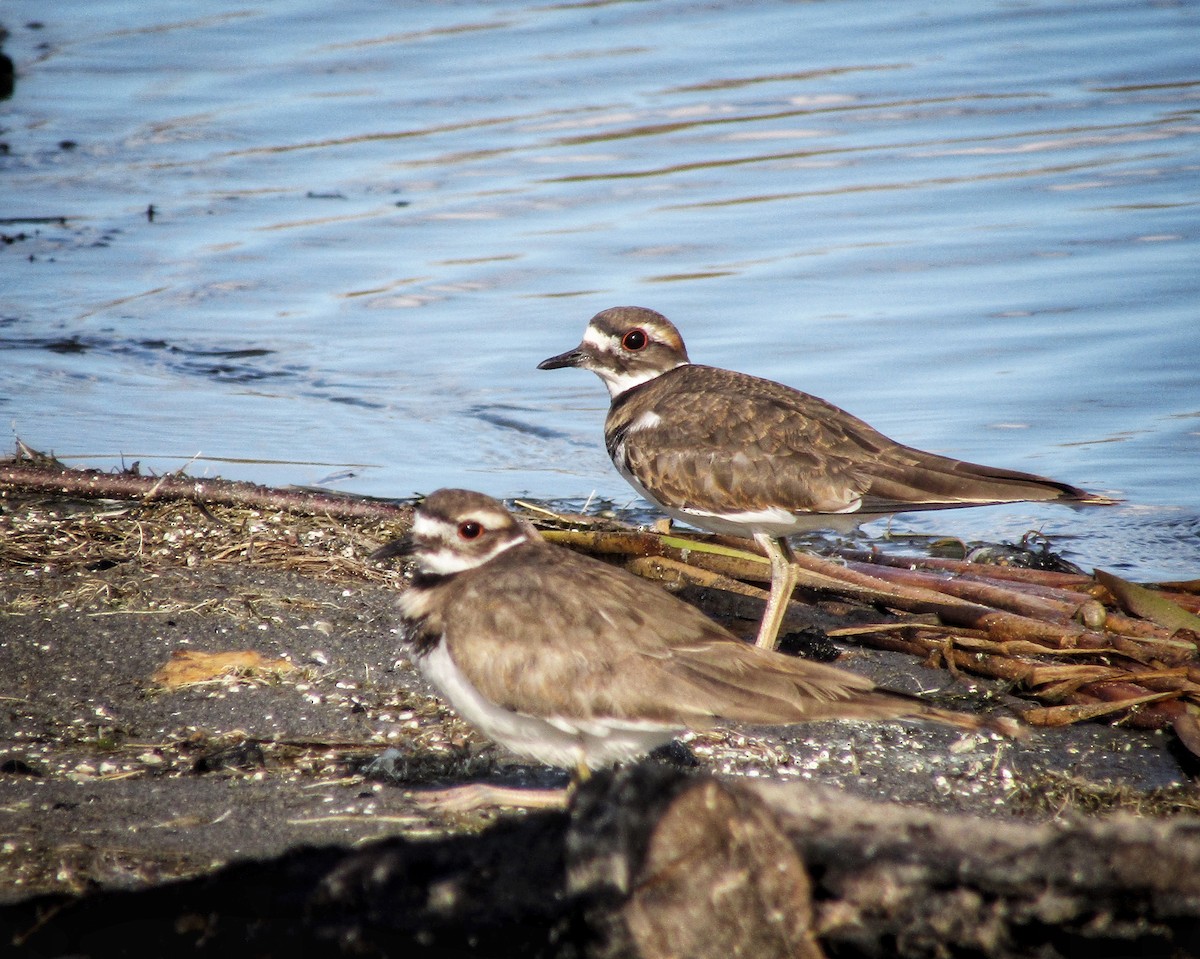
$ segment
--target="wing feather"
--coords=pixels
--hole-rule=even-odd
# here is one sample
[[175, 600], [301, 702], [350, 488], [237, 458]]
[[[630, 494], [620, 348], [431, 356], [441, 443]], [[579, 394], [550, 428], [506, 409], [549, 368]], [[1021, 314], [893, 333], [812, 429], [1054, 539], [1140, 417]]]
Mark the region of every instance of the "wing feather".
[[730, 503], [749, 511], [781, 506], [794, 513], [837, 513], [860, 506], [864, 514], [1035, 500], [1098, 500], [1081, 489], [1029, 473], [983, 466], [906, 447], [830, 403], [774, 382], [715, 368], [690, 365], [677, 368], [636, 389], [614, 404], [609, 416], [610, 454], [646, 489], [683, 508], [720, 514], [731, 512]]

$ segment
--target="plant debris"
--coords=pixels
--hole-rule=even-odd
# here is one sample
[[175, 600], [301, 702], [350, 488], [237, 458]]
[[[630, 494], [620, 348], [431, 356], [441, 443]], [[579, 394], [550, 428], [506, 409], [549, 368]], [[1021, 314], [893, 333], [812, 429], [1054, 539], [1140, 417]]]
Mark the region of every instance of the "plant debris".
[[154, 682], [169, 689], [221, 681], [225, 677], [235, 677], [239, 679], [264, 677], [277, 678], [286, 673], [294, 671], [297, 667], [285, 658], [268, 659], [256, 651], [246, 650], [212, 653], [189, 650], [177, 650], [172, 653], [171, 659], [153, 675]]

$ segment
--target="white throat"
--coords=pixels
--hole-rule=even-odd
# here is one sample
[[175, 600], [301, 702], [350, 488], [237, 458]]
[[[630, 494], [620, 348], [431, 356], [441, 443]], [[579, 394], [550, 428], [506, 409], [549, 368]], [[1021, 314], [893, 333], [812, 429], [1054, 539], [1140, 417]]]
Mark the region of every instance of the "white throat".
[[687, 361], [680, 361], [672, 366], [658, 369], [642, 369], [635, 371], [623, 372], [607, 367], [592, 367], [592, 371], [600, 377], [608, 390], [611, 400], [614, 400], [631, 389], [657, 378], [670, 370], [681, 366], [688, 365]]

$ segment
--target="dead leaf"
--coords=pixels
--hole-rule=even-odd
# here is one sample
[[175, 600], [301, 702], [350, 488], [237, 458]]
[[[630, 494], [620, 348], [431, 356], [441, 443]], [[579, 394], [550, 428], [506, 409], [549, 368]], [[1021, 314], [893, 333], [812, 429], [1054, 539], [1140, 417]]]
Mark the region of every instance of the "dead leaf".
[[1123, 610], [1173, 630], [1183, 629], [1200, 631], [1200, 618], [1155, 591], [1127, 581], [1103, 570], [1095, 569], [1095, 576], [1099, 583], [1112, 594]]
[[169, 661], [152, 676], [155, 683], [168, 688], [177, 688], [216, 680], [222, 677], [232, 675], [260, 676], [290, 672], [297, 667], [287, 659], [268, 659], [258, 652], [247, 650], [212, 653], [189, 650], [176, 650]]

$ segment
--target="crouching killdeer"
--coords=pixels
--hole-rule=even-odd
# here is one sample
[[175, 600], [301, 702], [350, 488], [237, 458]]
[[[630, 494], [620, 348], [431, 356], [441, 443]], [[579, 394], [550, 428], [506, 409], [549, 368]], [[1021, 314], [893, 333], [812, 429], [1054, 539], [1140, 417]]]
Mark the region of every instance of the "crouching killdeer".
[[540, 362], [539, 369], [578, 367], [597, 373], [607, 387], [612, 401], [605, 424], [606, 447], [616, 467], [638, 492], [676, 519], [714, 532], [751, 537], [768, 553], [772, 571], [771, 591], [757, 638], [758, 646], [773, 648], [797, 577], [785, 536], [814, 528], [845, 528], [889, 513], [1027, 501], [1114, 502], [1070, 485], [1028, 473], [973, 464], [903, 446], [831, 403], [775, 382], [740, 373], [691, 363], [677, 328], [662, 315], [646, 308], [616, 307], [593, 316], [578, 347]]
[[417, 510], [410, 535], [380, 550], [376, 555], [410, 555], [418, 568], [412, 583], [399, 599], [417, 667], [464, 719], [513, 752], [587, 776], [587, 771], [643, 755], [688, 729], [701, 729], [723, 721], [781, 725], [820, 719], [928, 719], [971, 729], [990, 728], [1013, 733], [1013, 720], [990, 720], [936, 708], [914, 697], [882, 690], [860, 675], [745, 644], [689, 604], [623, 570], [546, 542], [534, 528], [488, 496], [467, 490], [445, 489], [430, 494]]

